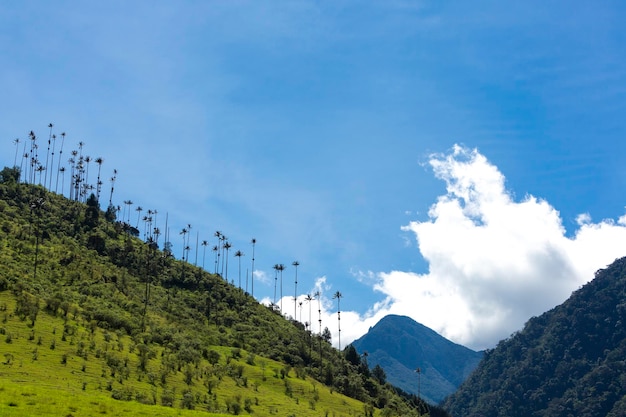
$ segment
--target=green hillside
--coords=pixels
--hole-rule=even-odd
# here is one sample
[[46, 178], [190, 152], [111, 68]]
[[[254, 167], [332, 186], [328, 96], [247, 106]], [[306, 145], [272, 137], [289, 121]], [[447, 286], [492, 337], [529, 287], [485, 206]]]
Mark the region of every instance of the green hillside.
[[[0, 415], [4, 416], [171, 415], [235, 414], [261, 416], [418, 416], [427, 414], [428, 406], [371, 375], [366, 364], [357, 365], [331, 346], [328, 339], [307, 331], [300, 323], [287, 320], [277, 310], [259, 304], [253, 297], [221, 278], [183, 261], [175, 260], [167, 249], [161, 251], [158, 230], [144, 234], [145, 241], [138, 238], [139, 230], [117, 219], [117, 211], [111, 206], [104, 212], [93, 194], [82, 203], [50, 192], [40, 185], [19, 183], [19, 170], [6, 168], [0, 174]], [[430, 415], [443, 415], [436, 408]]]
[[444, 407], [455, 417], [518, 417], [535, 416], [555, 417], [564, 416], [589, 417], [606, 416], [613, 417], [626, 415], [626, 289], [626, 258], [616, 260], [609, 268], [598, 271], [592, 281], [574, 293], [566, 302], [540, 316], [530, 319], [522, 331], [499, 343], [495, 349], [486, 352], [483, 360], [475, 371], [458, 390], [446, 400]]

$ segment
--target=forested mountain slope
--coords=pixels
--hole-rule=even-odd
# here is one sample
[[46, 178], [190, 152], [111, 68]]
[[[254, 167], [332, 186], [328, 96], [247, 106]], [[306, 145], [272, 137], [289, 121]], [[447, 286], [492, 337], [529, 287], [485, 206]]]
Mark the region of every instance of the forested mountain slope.
[[456, 417], [492, 417], [565, 416], [588, 417], [626, 415], [626, 260], [622, 257], [605, 269], [597, 271], [595, 279], [572, 294], [567, 301], [542, 315], [529, 320], [523, 330], [500, 342], [495, 349], [486, 352], [483, 361], [458, 391], [448, 398], [443, 407]]
[[[19, 183], [20, 173], [6, 167], [0, 174], [0, 343], [4, 361], [0, 368], [0, 415], [90, 415], [89, 402], [99, 404], [105, 414], [138, 415], [134, 408], [148, 403], [154, 409], [140, 414], [161, 415], [161, 407], [176, 407], [218, 413], [265, 415], [416, 416], [427, 406], [373, 377], [366, 367], [353, 365], [325, 339], [305, 330], [302, 324], [288, 320], [274, 309], [261, 305], [242, 289], [185, 261], [175, 260], [168, 250], [160, 250], [159, 234], [148, 232], [141, 241], [137, 228], [116, 219], [116, 210], [110, 206], [104, 213], [93, 195], [83, 203], [49, 192], [40, 185]], [[115, 400], [132, 400], [133, 406], [119, 408]]]
[[[353, 342], [354, 347], [361, 353], [367, 352], [368, 362], [371, 368], [379, 365], [385, 370], [387, 381], [403, 390], [420, 396], [430, 402], [438, 403], [455, 391], [476, 367], [482, 357], [482, 353], [451, 342], [431, 329], [405, 316], [390, 315], [383, 318], [362, 337]], [[415, 373], [418, 367], [421, 374]]]

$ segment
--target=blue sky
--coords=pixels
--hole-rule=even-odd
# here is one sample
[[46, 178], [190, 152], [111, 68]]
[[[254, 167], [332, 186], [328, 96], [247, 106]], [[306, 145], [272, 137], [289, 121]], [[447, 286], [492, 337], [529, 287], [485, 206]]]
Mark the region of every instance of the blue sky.
[[[30, 129], [46, 140], [50, 121], [56, 134], [66, 131], [65, 156], [83, 140], [86, 155], [104, 158], [103, 173], [119, 170], [113, 202], [122, 205], [124, 200], [168, 214], [175, 254], [182, 253], [181, 227], [192, 224], [192, 235], [215, 245], [213, 233], [220, 229], [245, 255], [241, 264], [250, 267], [250, 238], [256, 238], [255, 297], [268, 303], [273, 297], [273, 264], [286, 263], [284, 295], [294, 297], [292, 260], [300, 261], [298, 296], [322, 290], [324, 322], [337, 338], [335, 291], [342, 291], [342, 343], [358, 337], [387, 312], [406, 314], [460, 343], [476, 348], [490, 347], [522, 326], [527, 319], [560, 303], [599, 269], [626, 252], [624, 228], [626, 75], [624, 7], [620, 2], [563, 1], [545, 2], [316, 1], [32, 2], [0, 4], [0, 165], [13, 165], [16, 137], [26, 141]], [[284, 312], [293, 316], [293, 301], [284, 300]], [[233, 258], [228, 278], [237, 280]]]

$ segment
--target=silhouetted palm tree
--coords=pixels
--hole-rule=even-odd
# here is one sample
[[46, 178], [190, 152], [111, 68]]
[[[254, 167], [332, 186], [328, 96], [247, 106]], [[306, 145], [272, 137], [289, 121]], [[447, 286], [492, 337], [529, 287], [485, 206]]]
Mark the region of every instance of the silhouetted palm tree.
[[225, 278], [228, 283], [228, 255], [229, 249], [233, 246], [227, 241], [226, 241], [223, 246], [225, 251], [225, 255], [226, 273]]
[[109, 201], [109, 205], [112, 205], [112, 197], [114, 190], [114, 185], [116, 180], [117, 172], [118, 174], [117, 169], [114, 169], [113, 171], [113, 175], [110, 180], [111, 184], [110, 197]]
[[280, 306], [281, 316], [283, 313], [283, 302], [282, 304], [283, 296], [283, 272], [285, 269], [285, 265], [283, 264], [279, 264], [279, 268], [278, 269], [280, 273]]
[[316, 300], [309, 294], [307, 294], [305, 298], [305, 300], [309, 305], [309, 318], [308, 322], [311, 323], [312, 323], [311, 312], [311, 304], [313, 300]]
[[50, 174], [50, 178], [48, 186], [48, 190], [52, 191], [51, 185], [52, 181], [54, 165], [55, 146], [56, 140], [56, 135], [54, 134], [51, 136], [52, 140], [52, 150], [50, 163], [49, 168], [51, 170]]
[[[60, 174], [61, 172], [62, 180], [62, 191], [61, 195], [64, 195], [64, 175], [66, 168], [64, 167], [60, 167], [59, 170]], [[56, 190], [55, 191], [56, 193]]]
[[320, 376], [322, 371], [323, 367], [322, 340], [322, 328], [321, 307], [321, 295], [320, 290], [316, 291], [314, 295], [318, 302], [318, 311], [319, 333], [319, 346], [320, 366]]
[[217, 274], [218, 264], [219, 249], [218, 245], [214, 245], [212, 249], [215, 253], [215, 263], [214, 274]]
[[279, 264], [275, 264], [273, 267], [273, 268], [275, 271], [275, 279], [274, 294], [273, 303], [276, 304], [277, 289], [278, 277]]
[[214, 234], [218, 239], [217, 252], [217, 256], [216, 269], [215, 273], [217, 274], [220, 268], [221, 250], [222, 238], [222, 234], [220, 231], [216, 231]]
[[66, 170], [64, 168], [63, 171], [60, 170], [60, 164], [61, 162], [63, 149], [64, 141], [66, 135], [65, 131], [61, 133], [62, 140], [59, 153], [59, 157], [57, 169], [57, 175], [55, 188], [55, 192], [57, 192], [58, 186], [59, 173], [64, 171]]
[[36, 140], [36, 136], [32, 130], [29, 133], [30, 144], [31, 144], [30, 148], [29, 157], [28, 155], [29, 161], [30, 169], [27, 182], [33, 184], [34, 182], [35, 167], [37, 162], [36, 154], [35, 152], [37, 147]]
[[205, 268], [205, 262], [206, 248], [208, 244], [209, 243], [205, 240], [203, 240], [201, 244], [203, 247], [202, 267], [204, 270]]
[[139, 225], [141, 211], [144, 209], [140, 206], [139, 206], [135, 209], [138, 213], [136, 228], [138, 229]]
[[237, 250], [234, 255], [234, 256], [238, 258], [238, 271], [239, 287], [241, 290], [241, 257], [245, 255], [244, 254], [242, 251], [238, 250]]
[[[22, 152], [22, 156], [20, 159], [20, 171], [24, 176], [24, 180], [25, 184], [27, 182], [27, 178], [26, 173], [28, 166], [28, 154], [26, 150], [27, 148], [27, 141], [24, 141], [23, 151]], [[25, 159], [27, 163], [25, 168], [24, 163]]]
[[297, 305], [297, 282], [298, 284], [297, 276], [298, 266], [301, 264], [297, 261], [293, 261], [292, 264], [295, 268], [295, 276], [294, 295], [294, 320], [296, 320]]
[[37, 167], [37, 171], [39, 174], [39, 180], [38, 182], [40, 186], [42, 184], [41, 179], [42, 172], [45, 171], [45, 167], [43, 165], [39, 164]]
[[17, 138], [13, 141], [16, 146], [16, 148], [14, 160], [14, 167], [17, 167], [16, 160], [17, 162], [17, 155], [18, 155], [20, 139], [18, 138]]
[[316, 300], [309, 294], [308, 293], [305, 299], [309, 305], [309, 319], [306, 324], [310, 325], [310, 327], [308, 335], [309, 343], [309, 356], [313, 355], [312, 354], [312, 338], [313, 330], [311, 312], [311, 307], [312, 301]]
[[180, 233], [183, 237], [183, 252], [182, 256], [183, 262], [185, 259], [185, 252], [187, 247], [186, 242], [186, 236], [188, 232], [188, 230], [187, 228], [183, 228]]
[[[86, 190], [88, 186], [88, 183], [89, 165], [92, 160], [90, 156], [86, 156], [84, 159], [85, 165], [85, 169], [86, 169], [85, 173], [84, 184], [84, 189]], [[86, 198], [86, 194], [84, 197]]]
[[319, 330], [319, 334], [321, 337], [322, 329], [321, 306], [321, 295], [320, 291], [316, 291], [314, 295], [314, 296], [318, 301], [318, 314]]
[[252, 261], [251, 280], [251, 294], [253, 298], [254, 296], [254, 269], [255, 255], [255, 251], [256, 239], [254, 238], [253, 237], [251, 241], [252, 245]]
[[99, 203], [99, 201], [101, 190], [102, 181], [101, 180], [101, 167], [104, 160], [100, 157], [96, 157], [95, 161], [98, 165], [98, 169], [96, 189], [96, 197], [98, 201]]
[[50, 150], [52, 138], [52, 130], [53, 124], [49, 123], [48, 127], [50, 128], [49, 137], [47, 145], [46, 163], [45, 167], [46, 171], [46, 174], [44, 178], [44, 187], [46, 186], [47, 180], [47, 171], [49, 159]]
[[340, 334], [341, 336], [340, 317], [340, 299], [344, 296], [338, 291], [337, 290], [333, 296], [333, 299], [337, 299], [338, 307], [338, 345], [340, 352], [341, 350], [341, 341]]
[[[130, 221], [131, 207], [133, 203], [132, 200], [124, 200], [124, 205], [127, 206], [128, 206], [128, 214], [127, 216], [128, 218], [127, 222], [130, 226]], [[125, 213], [126, 215], [126, 208], [125, 206], [123, 213], [122, 218], [122, 222], [126, 218]]]

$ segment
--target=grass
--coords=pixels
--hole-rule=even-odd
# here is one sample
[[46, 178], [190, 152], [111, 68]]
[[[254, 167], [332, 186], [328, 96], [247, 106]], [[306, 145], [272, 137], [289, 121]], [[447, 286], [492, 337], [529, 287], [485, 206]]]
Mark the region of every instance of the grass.
[[[231, 414], [262, 416], [363, 416], [363, 403], [334, 392], [310, 378], [297, 375], [282, 364], [263, 357], [252, 357], [248, 352], [228, 347], [214, 346], [208, 348], [220, 355], [220, 361], [212, 366], [205, 358], [180, 366], [172, 363], [172, 354], [165, 347], [154, 345], [149, 347], [151, 354], [144, 371], [140, 370], [139, 347], [131, 337], [95, 327], [71, 315], [66, 318], [47, 314], [42, 308], [32, 328], [29, 320], [22, 320], [13, 314], [15, 310], [15, 301], [9, 291], [0, 292], [0, 415], [8, 417], [17, 416], [143, 416], [205, 416]], [[186, 406], [192, 406], [194, 410], [181, 409]]]

